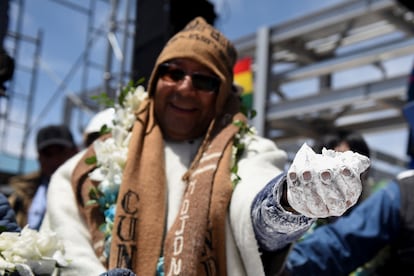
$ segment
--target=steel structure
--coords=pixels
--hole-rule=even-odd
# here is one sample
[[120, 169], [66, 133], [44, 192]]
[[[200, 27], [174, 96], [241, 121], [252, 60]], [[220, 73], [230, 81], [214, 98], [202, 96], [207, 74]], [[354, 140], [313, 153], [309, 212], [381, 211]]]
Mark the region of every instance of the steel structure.
[[[254, 57], [255, 61], [255, 106], [256, 110], [266, 110], [262, 118], [258, 118], [256, 125], [261, 133], [274, 138], [288, 138], [301, 136], [318, 137], [323, 126], [318, 125], [322, 119], [328, 128], [346, 128], [365, 131], [377, 129], [378, 127], [393, 128], [404, 123], [400, 110], [406, 99], [407, 72], [401, 76], [389, 77], [384, 73], [380, 79], [354, 86], [338, 88], [334, 87], [331, 80], [333, 75], [341, 71], [354, 69], [366, 65], [372, 65], [382, 70], [382, 63], [397, 57], [414, 55], [414, 27], [413, 14], [400, 6], [395, 1], [385, 0], [353, 0], [276, 26], [262, 28], [257, 33], [235, 41], [240, 55]], [[284, 84], [306, 80], [316, 77], [320, 85], [315, 93], [291, 100], [283, 91]], [[338, 122], [338, 118], [387, 110], [394, 111], [386, 120], [375, 116], [370, 121], [363, 119], [353, 123]], [[290, 64], [287, 69], [277, 70], [279, 64]], [[279, 135], [273, 135], [272, 130], [276, 128], [284, 131]], [[268, 91], [263, 93], [258, 91]]]
[[[254, 58], [254, 109], [261, 111], [253, 122], [260, 133], [271, 138], [283, 147], [297, 150], [298, 146], [297, 142], [306, 139], [317, 139], [322, 135], [340, 129], [354, 130], [364, 133], [375, 132], [406, 127], [406, 123], [400, 110], [406, 102], [406, 95], [409, 71], [393, 76], [387, 73], [386, 63], [397, 58], [406, 57], [410, 59], [414, 58], [414, 28], [413, 13], [393, 0], [350, 0], [323, 10], [273, 26], [261, 28], [255, 33], [235, 41], [240, 56]], [[335, 81], [341, 73], [353, 70], [357, 72], [366, 66], [377, 72], [376, 79], [363, 78], [359, 83], [348, 78], [348, 84], [336, 86]], [[393, 164], [404, 167], [404, 160], [399, 160], [385, 153], [377, 152], [376, 157]], [[309, 87], [306, 93], [292, 96], [286, 87], [301, 84]]]
[[[19, 18], [14, 27], [9, 30], [7, 35], [8, 39], [7, 44], [8, 51], [14, 59], [16, 64], [15, 71], [13, 79], [10, 83], [8, 89], [7, 96], [0, 98], [0, 138], [1, 142], [0, 149], [2, 153], [7, 150], [9, 135], [10, 131], [18, 131], [22, 137], [20, 146], [22, 153], [19, 158], [18, 170], [19, 172], [23, 170], [24, 153], [27, 147], [27, 142], [30, 131], [30, 119], [33, 115], [33, 101], [36, 96], [36, 86], [39, 67], [39, 59], [42, 46], [43, 33], [39, 30], [35, 35], [24, 34], [22, 30], [24, 15], [25, 0], [16, 0], [9, 2], [16, 7], [16, 12]], [[20, 60], [23, 51], [30, 52], [32, 59], [24, 62]], [[17, 85], [15, 80], [22, 77], [26, 79], [27, 83], [23, 84]], [[18, 108], [21, 112], [16, 117], [11, 116], [12, 112], [16, 112]], [[16, 110], [12, 109], [17, 106]]]
[[[36, 84], [42, 61], [41, 53], [43, 34], [42, 29], [35, 35], [26, 35], [22, 27], [25, 16], [26, 0], [10, 0], [10, 9], [14, 10], [15, 17], [8, 31], [6, 38], [7, 49], [16, 62], [15, 73], [8, 87], [8, 97], [1, 98], [0, 121], [1, 148], [0, 153], [9, 156], [8, 147], [9, 136], [11, 132], [17, 133], [21, 139], [20, 143], [18, 168], [11, 173], [23, 173], [29, 135], [38, 127], [39, 121], [44, 117], [57, 96], [70, 87], [75, 75], [80, 73], [80, 90], [73, 93], [67, 93], [64, 102], [64, 107], [62, 111], [62, 123], [73, 126], [77, 126], [77, 130], [81, 133], [91, 114], [103, 108], [90, 96], [105, 93], [114, 99], [117, 90], [130, 80], [131, 68], [132, 45], [134, 36], [135, 20], [135, 0], [91, 0], [79, 2], [68, 0], [49, 0], [56, 3], [63, 9], [69, 9], [85, 16], [87, 32], [84, 50], [74, 62], [70, 69], [57, 86], [56, 90], [51, 92], [51, 97], [40, 114], [34, 121], [33, 106], [36, 95]], [[101, 47], [106, 47], [106, 57], [98, 59], [92, 55], [99, 42]], [[106, 13], [106, 22], [101, 22], [96, 19], [98, 11]], [[83, 114], [87, 116], [77, 122], [73, 122], [74, 117], [81, 118]], [[32, 52], [32, 58], [27, 58], [28, 51]], [[24, 50], [26, 54], [24, 59], [20, 57]]]
[[[300, 142], [304, 139], [318, 139], [321, 135], [336, 129], [358, 130], [363, 133], [378, 132], [388, 129], [407, 127], [400, 111], [406, 100], [407, 72], [400, 75], [391, 75], [387, 73], [386, 62], [399, 57], [413, 58], [414, 49], [414, 31], [413, 14], [394, 0], [349, 0], [326, 9], [276, 25], [261, 28], [257, 32], [234, 41], [240, 57], [252, 56], [254, 67], [254, 108], [259, 112], [253, 122], [260, 133], [276, 141], [278, 145], [292, 153], [296, 151]], [[56, 92], [68, 86], [72, 75], [77, 70], [83, 69], [83, 77], [80, 92], [68, 95], [62, 122], [69, 124], [74, 112], [101, 109], [90, 101], [90, 95], [105, 92], [112, 96], [119, 87], [130, 77], [132, 54], [132, 43], [136, 32], [134, 22], [136, 1], [102, 0], [93, 0], [85, 1], [80, 4], [67, 0], [50, 0], [83, 13], [88, 19], [88, 34], [84, 51], [60, 84]], [[344, 85], [337, 85], [338, 76], [346, 71], [357, 70], [365, 66], [373, 67], [377, 74], [376, 78]], [[104, 61], [94, 61], [90, 54], [95, 40], [102, 36], [107, 38], [107, 54]], [[96, 3], [105, 3], [109, 12], [109, 27], [104, 28], [94, 25], [95, 7]], [[404, 166], [404, 161], [387, 154], [376, 152], [375, 157], [388, 164]], [[310, 87], [303, 93], [292, 95], [287, 88], [304, 83]], [[13, 38], [17, 49], [22, 38], [17, 30], [9, 32], [9, 38]], [[100, 83], [93, 83], [90, 77], [92, 70], [103, 76]], [[10, 121], [2, 119], [1, 135], [5, 136]], [[39, 57], [33, 56], [33, 82], [36, 78], [35, 62]], [[41, 33], [35, 41], [38, 49], [41, 45]], [[24, 0], [16, 0], [12, 2], [23, 5]], [[21, 126], [27, 130], [27, 120]], [[35, 91], [30, 91], [30, 97], [35, 96]]]

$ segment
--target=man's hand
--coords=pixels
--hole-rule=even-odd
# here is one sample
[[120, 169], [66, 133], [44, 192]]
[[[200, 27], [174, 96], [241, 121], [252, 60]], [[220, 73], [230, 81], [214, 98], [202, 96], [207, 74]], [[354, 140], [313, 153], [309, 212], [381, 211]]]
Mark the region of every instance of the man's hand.
[[289, 170], [287, 176], [288, 191], [287, 192], [288, 201], [292, 208], [298, 212], [308, 217], [315, 218], [322, 218], [332, 216], [340, 216], [350, 207], [356, 203], [361, 193], [362, 189], [361, 179], [360, 175], [369, 168], [370, 164], [369, 158], [360, 154], [351, 151], [343, 152], [336, 152], [332, 150], [323, 149], [322, 154], [317, 154], [305, 143], [297, 153]]

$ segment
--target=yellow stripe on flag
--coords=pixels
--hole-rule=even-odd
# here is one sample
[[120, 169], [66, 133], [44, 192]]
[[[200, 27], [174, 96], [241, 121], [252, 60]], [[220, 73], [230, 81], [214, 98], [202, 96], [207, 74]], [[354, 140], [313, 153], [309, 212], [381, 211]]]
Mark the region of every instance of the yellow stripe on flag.
[[234, 80], [235, 83], [243, 88], [243, 95], [246, 94], [251, 94], [253, 91], [253, 86], [252, 73], [249, 71], [245, 71], [247, 72], [237, 73], [239, 74], [235, 75]]
[[243, 88], [243, 95], [246, 94], [251, 94], [253, 91], [253, 75], [251, 69], [251, 65], [252, 59], [249, 57], [245, 58], [244, 58], [237, 61], [234, 67], [234, 81], [235, 83]]
[[241, 87], [242, 87], [243, 91], [241, 96], [244, 106], [248, 108], [252, 108], [253, 100], [253, 74], [251, 69], [251, 65], [252, 59], [248, 57], [237, 61], [234, 67], [234, 83]]

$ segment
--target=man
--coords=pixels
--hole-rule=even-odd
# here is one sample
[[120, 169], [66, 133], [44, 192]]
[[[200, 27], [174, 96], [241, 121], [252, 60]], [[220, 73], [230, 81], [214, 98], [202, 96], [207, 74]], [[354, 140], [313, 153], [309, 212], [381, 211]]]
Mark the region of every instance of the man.
[[18, 224], [22, 228], [28, 224], [30, 228], [38, 230], [39, 229], [46, 210], [46, 196], [50, 178], [57, 168], [67, 160], [78, 152], [78, 148], [74, 141], [72, 134], [68, 127], [63, 125], [50, 125], [42, 128], [37, 132], [36, 142], [38, 157], [39, 171], [24, 175], [16, 176], [10, 179], [10, 184], [13, 189], [13, 193], [9, 197], [10, 204], [15, 211]]
[[[64, 240], [67, 257], [73, 260], [70, 267], [61, 271], [62, 275], [96, 275], [121, 268], [128, 268], [138, 275], [259, 275], [278, 273], [281, 269], [290, 244], [308, 229], [314, 217], [343, 213], [356, 199], [358, 192], [342, 193], [337, 189], [355, 187], [355, 191], [361, 190], [360, 173], [369, 167], [369, 159], [353, 155], [349, 156], [356, 167], [351, 168], [334, 157], [323, 157], [339, 163], [327, 162], [327, 170], [331, 169], [330, 179], [323, 180], [336, 185], [321, 185], [315, 193], [308, 192], [321, 183], [320, 172], [316, 166], [319, 159], [305, 146], [287, 176], [282, 172], [288, 156], [271, 141], [255, 135], [248, 125], [247, 118], [240, 111], [240, 97], [233, 88], [233, 69], [237, 56], [235, 48], [226, 37], [200, 17], [190, 22], [183, 30], [170, 39], [158, 57], [150, 79], [147, 93], [140, 87], [121, 92], [120, 108], [116, 111], [112, 136], [105, 136], [94, 142], [93, 146], [66, 162], [53, 176], [50, 187], [46, 225], [52, 229]], [[327, 192], [338, 197], [335, 202], [321, 200]], [[301, 160], [310, 160], [302, 165]]]

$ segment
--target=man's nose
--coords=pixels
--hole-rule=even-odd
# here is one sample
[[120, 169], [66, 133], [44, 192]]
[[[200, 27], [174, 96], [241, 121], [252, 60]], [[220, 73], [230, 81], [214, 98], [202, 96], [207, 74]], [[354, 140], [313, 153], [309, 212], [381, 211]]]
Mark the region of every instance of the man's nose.
[[192, 93], [196, 92], [192, 82], [191, 76], [187, 75], [185, 75], [183, 79], [179, 82], [178, 89], [183, 92], [187, 92]]

